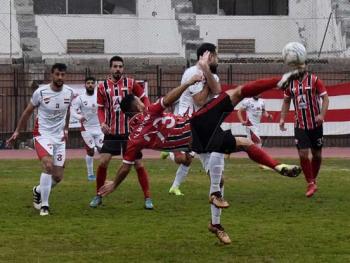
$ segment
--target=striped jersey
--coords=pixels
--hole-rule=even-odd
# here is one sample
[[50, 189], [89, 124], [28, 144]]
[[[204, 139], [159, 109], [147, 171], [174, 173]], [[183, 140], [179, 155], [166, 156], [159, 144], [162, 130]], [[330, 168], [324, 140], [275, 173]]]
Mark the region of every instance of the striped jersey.
[[128, 94], [133, 94], [141, 99], [141, 98], [145, 97], [145, 93], [143, 87], [139, 84], [132, 78], [123, 77], [115, 83], [111, 78], [109, 78], [99, 83], [97, 93], [98, 115], [100, 123], [106, 123], [110, 127], [112, 135], [121, 134], [128, 134], [128, 121], [124, 113], [120, 109], [120, 103], [124, 97]]
[[133, 164], [136, 159], [137, 154], [144, 148], [159, 150], [188, 150], [191, 139], [191, 133], [190, 120], [189, 116], [179, 116], [172, 113], [164, 113], [165, 108], [162, 102], [163, 98], [150, 105], [147, 110], [132, 117], [129, 122], [130, 132], [126, 150], [123, 156], [123, 162], [129, 164]]
[[321, 113], [320, 100], [321, 97], [327, 94], [326, 88], [321, 80], [315, 75], [310, 73], [306, 73], [301, 81], [298, 79], [291, 81], [290, 86], [285, 90], [284, 97], [290, 97], [293, 101], [295, 112], [295, 127], [303, 129], [313, 129], [317, 127], [317, 124], [314, 118]]

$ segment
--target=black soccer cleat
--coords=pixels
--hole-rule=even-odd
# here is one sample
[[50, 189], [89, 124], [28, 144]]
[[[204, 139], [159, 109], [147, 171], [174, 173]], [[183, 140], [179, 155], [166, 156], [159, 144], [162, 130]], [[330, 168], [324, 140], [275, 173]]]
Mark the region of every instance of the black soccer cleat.
[[41, 194], [36, 191], [36, 186], [34, 186], [32, 191], [33, 195], [33, 207], [38, 210], [42, 209], [41, 208]]

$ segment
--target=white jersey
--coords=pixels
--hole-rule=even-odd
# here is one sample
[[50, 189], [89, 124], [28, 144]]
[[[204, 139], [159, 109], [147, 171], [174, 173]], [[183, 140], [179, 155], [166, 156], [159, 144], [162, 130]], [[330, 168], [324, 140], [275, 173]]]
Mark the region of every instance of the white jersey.
[[81, 94], [74, 99], [72, 103], [72, 108], [71, 112], [72, 116], [73, 116], [79, 120], [81, 120], [83, 117], [87, 120], [82, 123], [82, 130], [91, 131], [101, 131], [100, 125], [97, 112], [97, 96], [95, 91], [93, 95], [88, 95], [87, 93]]
[[[203, 81], [195, 83], [195, 84], [190, 86], [189, 88], [184, 91], [180, 98], [178, 106], [178, 113], [179, 115], [183, 115], [187, 112], [190, 116], [191, 115], [199, 109], [200, 107], [194, 103], [193, 98], [193, 96], [202, 91], [206, 82], [204, 79]], [[183, 84], [189, 81], [193, 76], [197, 74], [199, 75], [203, 75], [203, 71], [196, 65], [195, 65], [187, 69], [186, 70], [182, 77], [181, 84]], [[214, 98], [214, 94], [212, 94], [208, 96], [207, 101], [208, 101], [213, 98]], [[219, 77], [215, 74], [213, 74], [216, 81], [219, 82]]]
[[263, 112], [264, 110], [265, 112], [265, 105], [264, 100], [260, 98], [257, 100], [256, 100], [253, 98], [247, 98], [243, 100], [242, 105], [241, 107], [245, 110], [247, 114], [247, 118], [248, 122], [249, 123], [253, 126], [259, 126]]
[[38, 111], [33, 132], [33, 136], [40, 136], [51, 137], [55, 139], [61, 140], [63, 138], [67, 112], [71, 104], [73, 97], [73, 90], [69, 87], [67, 85], [63, 85], [62, 90], [57, 92], [52, 90], [49, 83], [48, 84], [37, 89], [33, 94], [31, 99], [31, 103], [38, 108]]

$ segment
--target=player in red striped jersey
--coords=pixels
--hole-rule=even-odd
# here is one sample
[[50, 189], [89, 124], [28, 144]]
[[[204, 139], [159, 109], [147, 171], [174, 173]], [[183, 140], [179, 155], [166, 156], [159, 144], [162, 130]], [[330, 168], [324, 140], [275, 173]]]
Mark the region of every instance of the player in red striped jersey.
[[[90, 203], [90, 206], [95, 208], [102, 203], [102, 197], [97, 194], [97, 190], [105, 183], [109, 163], [113, 155], [121, 155], [125, 150], [128, 137], [128, 120], [124, 113], [120, 110], [120, 102], [127, 94], [133, 94], [139, 98], [145, 105], [149, 105], [149, 100], [144, 90], [135, 80], [124, 75], [124, 62], [122, 58], [118, 56], [115, 56], [110, 59], [110, 76], [99, 84], [97, 93], [98, 115], [102, 130], [105, 135], [103, 145], [100, 152], [100, 163], [97, 169], [96, 186], [96, 195]], [[137, 173], [138, 179], [144, 194], [146, 209], [153, 209], [153, 205], [149, 188], [149, 184], [148, 175], [141, 160], [142, 156], [141, 151], [138, 155], [134, 165]]]
[[311, 197], [317, 190], [316, 178], [317, 178], [320, 168], [322, 160], [323, 132], [323, 123], [329, 104], [329, 100], [326, 89], [322, 81], [315, 75], [305, 70], [306, 66], [305, 63], [300, 65], [293, 65], [292, 68], [296, 67], [300, 69], [300, 73], [292, 80], [286, 90], [285, 90], [280, 122], [280, 129], [285, 132], [285, 118], [289, 110], [291, 101], [293, 100], [295, 117], [295, 143], [297, 148], [301, 166], [307, 182], [306, 196]]

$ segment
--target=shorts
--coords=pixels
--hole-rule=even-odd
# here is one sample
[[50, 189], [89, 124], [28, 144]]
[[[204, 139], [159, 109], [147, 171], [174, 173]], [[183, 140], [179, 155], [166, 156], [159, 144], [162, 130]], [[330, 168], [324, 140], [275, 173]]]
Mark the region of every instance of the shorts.
[[91, 131], [81, 131], [81, 135], [84, 141], [85, 145], [86, 148], [91, 149], [95, 148], [95, 147], [100, 150], [102, 148], [104, 139], [104, 134], [100, 131], [95, 131], [97, 132]]
[[55, 139], [49, 137], [41, 136], [36, 136], [38, 137], [34, 137], [34, 146], [37, 153], [39, 159], [41, 160], [43, 157], [48, 156], [52, 156], [53, 158], [53, 165], [63, 167], [65, 162], [66, 154], [65, 147], [66, 149], [66, 142], [64, 141], [59, 141], [59, 142]]
[[[106, 153], [110, 154], [114, 156], [122, 155], [125, 153], [127, 145], [128, 137], [128, 135], [111, 135], [109, 134], [104, 136], [103, 146], [102, 147], [100, 153]], [[140, 151], [135, 158], [138, 160], [142, 159], [142, 154]]]
[[206, 104], [192, 116], [191, 121], [190, 119], [191, 124], [192, 140], [191, 149], [197, 153], [206, 153], [215, 152], [228, 154], [236, 151], [236, 141], [230, 130], [224, 131], [220, 127], [227, 115], [233, 111], [233, 106], [229, 96], [225, 93], [221, 93], [217, 98], [213, 99]]
[[300, 129], [302, 128], [295, 128], [295, 143], [297, 148], [300, 149], [321, 149], [323, 146], [324, 141], [323, 134], [323, 126], [319, 126], [314, 129], [310, 130]]

